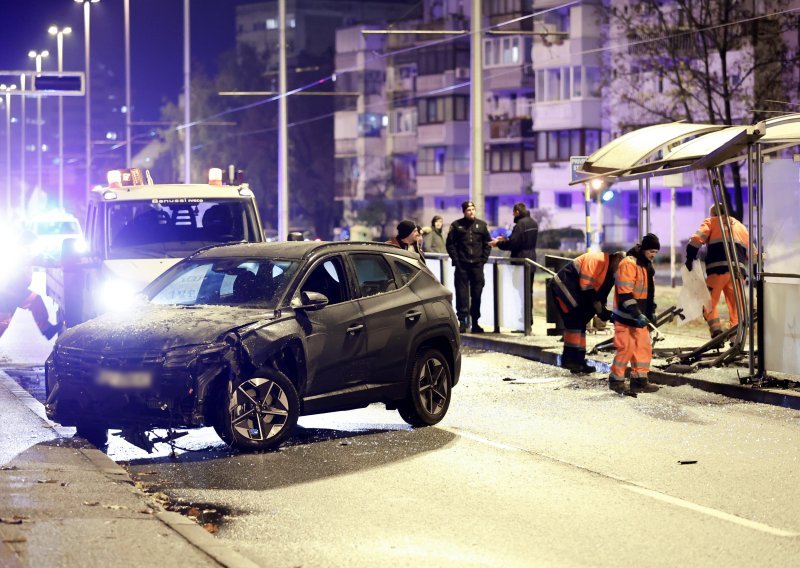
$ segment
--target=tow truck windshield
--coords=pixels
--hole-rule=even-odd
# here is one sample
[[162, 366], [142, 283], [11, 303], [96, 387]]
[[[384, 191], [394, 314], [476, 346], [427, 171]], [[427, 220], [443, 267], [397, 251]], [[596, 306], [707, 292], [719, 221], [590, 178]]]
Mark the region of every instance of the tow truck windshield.
[[205, 246], [236, 241], [256, 242], [261, 240], [252, 208], [247, 200], [213, 200], [194, 198], [124, 201], [106, 204], [109, 227], [108, 258], [183, 258], [193, 251]]

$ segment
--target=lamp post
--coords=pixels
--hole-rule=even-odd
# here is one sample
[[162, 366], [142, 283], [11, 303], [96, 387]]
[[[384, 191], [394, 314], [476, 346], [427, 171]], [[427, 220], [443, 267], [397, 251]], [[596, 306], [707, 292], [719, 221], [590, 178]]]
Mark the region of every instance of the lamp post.
[[77, 3], [83, 4], [84, 17], [85, 45], [85, 95], [86, 135], [85, 139], [86, 149], [86, 192], [91, 188], [91, 163], [92, 159], [91, 142], [91, 105], [90, 72], [90, 4], [97, 3], [101, 0], [73, 0]]
[[[58, 179], [58, 204], [60, 209], [63, 209], [64, 193], [64, 183], [63, 176], [64, 172], [63, 165], [64, 158], [63, 153], [63, 98], [59, 96], [58, 99], [58, 154], [59, 158]], [[72, 31], [70, 27], [65, 27], [60, 29], [54, 25], [48, 29], [49, 35], [56, 35], [57, 45], [57, 61], [59, 73], [63, 71], [63, 39], [65, 35], [69, 35]]]
[[11, 191], [11, 121], [10, 100], [11, 102], [10, 91], [16, 90], [16, 85], [12, 85], [0, 84], [0, 91], [5, 93], [6, 129], [6, 173], [5, 177], [6, 193], [6, 215], [9, 220], [11, 217], [12, 204]]
[[[36, 98], [37, 102], [37, 187], [41, 192], [42, 188], [42, 118], [41, 107], [42, 99], [38, 94]], [[31, 50], [28, 54], [29, 57], [35, 60], [35, 66], [37, 75], [42, 72], [42, 59], [48, 57], [50, 53], [46, 50], [40, 51]]]

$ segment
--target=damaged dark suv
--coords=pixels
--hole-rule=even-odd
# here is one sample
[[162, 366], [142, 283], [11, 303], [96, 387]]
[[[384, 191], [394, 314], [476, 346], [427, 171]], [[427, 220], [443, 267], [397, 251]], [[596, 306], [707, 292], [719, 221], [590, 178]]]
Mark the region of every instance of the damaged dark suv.
[[156, 428], [176, 429], [211, 425], [225, 442], [240, 450], [273, 450], [289, 437], [300, 415], [354, 409], [378, 402], [398, 411], [404, 420], [415, 426], [436, 425], [446, 414], [460, 371], [460, 340], [450, 294], [414, 255], [393, 246], [375, 243], [288, 242], [284, 243], [233, 244], [206, 248], [188, 257], [151, 283], [131, 311], [112, 312], [70, 329], [59, 338], [46, 365], [47, 416], [63, 425], [76, 426], [79, 434], [98, 444], [105, 443], [108, 428], [121, 429], [123, 437], [145, 448], [149, 439], [144, 433]]

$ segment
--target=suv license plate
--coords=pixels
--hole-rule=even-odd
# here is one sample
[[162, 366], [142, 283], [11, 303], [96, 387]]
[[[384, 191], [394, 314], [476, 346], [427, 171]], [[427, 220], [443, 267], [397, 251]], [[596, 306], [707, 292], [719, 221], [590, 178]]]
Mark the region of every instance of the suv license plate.
[[97, 384], [101, 385], [105, 385], [116, 388], [131, 388], [142, 389], [149, 388], [152, 384], [152, 373], [148, 371], [133, 371], [125, 372], [107, 369], [101, 369], [97, 376]]

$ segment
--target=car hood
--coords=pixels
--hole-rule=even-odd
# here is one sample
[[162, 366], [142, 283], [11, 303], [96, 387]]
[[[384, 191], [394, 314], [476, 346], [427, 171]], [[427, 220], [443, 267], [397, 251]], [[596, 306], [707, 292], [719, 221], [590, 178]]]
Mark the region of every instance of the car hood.
[[166, 306], [143, 304], [136, 306], [135, 311], [122, 313], [110, 312], [65, 331], [59, 339], [56, 347], [78, 348], [97, 352], [136, 351], [158, 351], [183, 346], [211, 343], [228, 331], [276, 318], [273, 310], [257, 309], [246, 309], [223, 306]]

